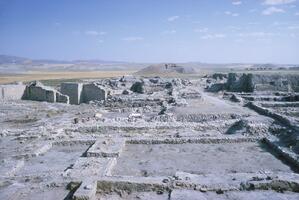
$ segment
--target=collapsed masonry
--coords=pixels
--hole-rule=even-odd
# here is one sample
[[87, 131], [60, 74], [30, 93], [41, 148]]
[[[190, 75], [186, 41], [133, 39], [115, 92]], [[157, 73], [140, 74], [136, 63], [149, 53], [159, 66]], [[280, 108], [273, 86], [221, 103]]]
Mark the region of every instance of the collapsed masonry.
[[28, 85], [27, 85], [22, 97], [22, 99], [27, 100], [40, 101], [44, 101], [54, 103], [54, 102], [65, 103], [69, 104], [69, 97], [65, 95], [62, 94], [56, 90], [49, 87], [45, 86], [39, 82], [36, 81], [32, 83]]
[[80, 83], [62, 83], [61, 86], [61, 93], [70, 97], [70, 104], [74, 104], [77, 105], [81, 103], [87, 103], [91, 101], [97, 101], [106, 100], [107, 98], [107, 90], [103, 87], [95, 83], [90, 83], [86, 84]]
[[34, 81], [26, 86], [22, 84], [16, 85], [1, 85], [0, 88], [1, 93], [0, 98], [2, 100], [22, 100], [43, 101], [53, 103], [57, 102], [58, 103], [74, 104], [87, 103], [91, 101], [97, 101], [106, 100], [107, 96], [107, 92], [105, 88], [95, 83], [85, 83], [87, 84], [79, 83], [61, 83], [61, 90], [59, 91], [53, 88], [44, 85], [38, 81]]
[[217, 79], [212, 76], [212, 78], [217, 80], [213, 82], [210, 78], [206, 81], [212, 83], [207, 89], [207, 91], [216, 92], [224, 90], [232, 92], [243, 92], [266, 91], [272, 91], [295, 92], [299, 92], [299, 75], [293, 75], [289, 74], [285, 75], [277, 74], [272, 74], [268, 75], [262, 74], [245, 74], [229, 73], [227, 78]]

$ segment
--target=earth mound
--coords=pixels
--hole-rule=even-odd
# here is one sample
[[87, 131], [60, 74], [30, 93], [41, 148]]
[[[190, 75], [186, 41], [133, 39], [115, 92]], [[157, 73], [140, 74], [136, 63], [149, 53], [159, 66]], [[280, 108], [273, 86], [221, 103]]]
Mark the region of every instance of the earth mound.
[[151, 65], [147, 67], [142, 69], [135, 74], [140, 75], [147, 75], [151, 74], [155, 75], [156, 74], [169, 74], [173, 73], [184, 74], [191, 74], [196, 73], [196, 70], [194, 68], [186, 66], [179, 66], [175, 64], [170, 64], [166, 63], [168, 64], [163, 64]]

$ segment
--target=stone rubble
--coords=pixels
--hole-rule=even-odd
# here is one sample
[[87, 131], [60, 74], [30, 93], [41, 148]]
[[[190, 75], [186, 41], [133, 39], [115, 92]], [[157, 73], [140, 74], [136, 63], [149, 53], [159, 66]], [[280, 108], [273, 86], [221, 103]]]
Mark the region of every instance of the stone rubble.
[[115, 78], [96, 80], [82, 80], [78, 83], [64, 82], [57, 89], [35, 82], [25, 85], [0, 85], [0, 199], [131, 199], [246, 199], [250, 197], [258, 199], [299, 199], [299, 134], [299, 117], [298, 80], [296, 75], [277, 75], [273, 76], [250, 74], [217, 73], [206, 77], [185, 79], [173, 78], [126, 76]]

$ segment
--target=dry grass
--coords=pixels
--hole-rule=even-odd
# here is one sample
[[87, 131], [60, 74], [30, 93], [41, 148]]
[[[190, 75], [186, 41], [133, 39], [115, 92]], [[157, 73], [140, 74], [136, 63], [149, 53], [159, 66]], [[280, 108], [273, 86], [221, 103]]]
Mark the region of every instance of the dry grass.
[[18, 81], [26, 82], [36, 80], [50, 80], [65, 79], [69, 79], [100, 78], [120, 77], [119, 76], [134, 74], [133, 73], [137, 71], [90, 71], [78, 72], [80, 71], [72, 72], [45, 72], [33, 71], [25, 74], [5, 75], [1, 75], [0, 73], [0, 84], [10, 83], [15, 82], [20, 82]]

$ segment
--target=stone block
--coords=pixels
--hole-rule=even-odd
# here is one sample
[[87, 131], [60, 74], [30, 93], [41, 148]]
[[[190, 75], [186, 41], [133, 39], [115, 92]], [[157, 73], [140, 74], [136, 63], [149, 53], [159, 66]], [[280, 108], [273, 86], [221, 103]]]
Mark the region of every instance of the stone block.
[[80, 102], [87, 103], [91, 101], [97, 101], [106, 100], [107, 98], [107, 92], [104, 88], [100, 86], [95, 84], [96, 83], [92, 83], [88, 84], [84, 84], [83, 86], [82, 97], [82, 101]]
[[56, 102], [56, 91], [53, 89], [49, 87], [44, 86], [40, 83], [36, 83], [36, 82], [27, 86], [23, 97], [24, 100], [43, 101], [52, 102]]
[[15, 85], [9, 84], [11, 85], [0, 85], [0, 99], [7, 100], [18, 100], [23, 98], [21, 97], [25, 94], [24, 93], [26, 86], [24, 85]]
[[82, 182], [80, 186], [76, 191], [73, 196], [73, 199], [76, 200], [91, 200], [95, 199], [97, 187], [97, 182], [92, 180], [86, 180]]
[[108, 175], [110, 175], [113, 167], [116, 163], [116, 158], [106, 158], [86, 157], [80, 157], [74, 164], [72, 168], [67, 170], [64, 174], [64, 176], [67, 176], [76, 179], [80, 180], [83, 177], [100, 177]]
[[82, 83], [75, 83], [65, 82], [67, 83], [62, 83], [61, 86], [60, 90], [62, 94], [69, 96], [69, 100], [70, 104], [74, 104], [76, 105], [80, 104], [81, 100], [81, 97], [83, 85]]
[[89, 157], [119, 157], [122, 152], [124, 147], [125, 147], [125, 140], [123, 139], [119, 139], [113, 138], [115, 139], [110, 138], [112, 139], [100, 139], [95, 142], [89, 149], [86, 153], [86, 156]]
[[65, 103], [69, 103], [69, 99], [67, 95], [64, 95], [60, 93], [56, 90], [50, 87], [45, 86], [39, 82], [34, 82], [28, 85], [27, 85], [23, 96], [22, 99], [26, 100], [41, 101], [52, 102], [50, 103], [56, 102]]
[[61, 94], [62, 93], [57, 92], [56, 95], [56, 102], [69, 104], [70, 100], [69, 101], [69, 96]]

